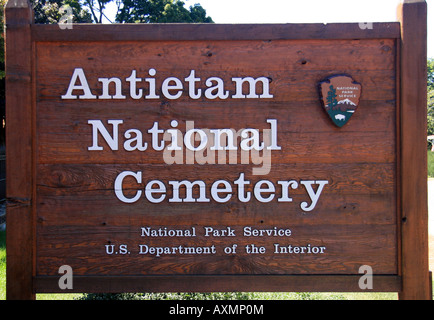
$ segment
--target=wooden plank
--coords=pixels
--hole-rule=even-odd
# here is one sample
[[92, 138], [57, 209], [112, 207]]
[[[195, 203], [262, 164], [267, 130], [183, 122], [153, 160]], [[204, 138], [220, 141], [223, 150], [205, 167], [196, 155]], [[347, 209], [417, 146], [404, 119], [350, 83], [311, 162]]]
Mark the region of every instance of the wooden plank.
[[401, 25], [401, 111], [401, 175], [402, 181], [401, 185], [402, 221], [402, 272], [403, 286], [400, 295], [400, 299], [430, 299], [430, 286], [428, 268], [428, 230], [427, 187], [426, 132], [426, 85], [427, 11], [426, 2], [419, 0], [407, 0], [398, 7], [398, 14]]
[[[209, 292], [211, 288], [215, 288], [217, 292], [312, 292], [358, 292], [367, 290], [361, 290], [358, 284], [360, 276], [333, 276], [323, 275], [294, 276], [282, 275], [272, 276], [268, 275], [254, 276], [245, 275], [229, 276], [197, 276], [179, 276], [105, 277], [86, 277], [76, 276], [73, 280], [73, 288], [69, 290], [61, 290], [58, 285], [59, 277], [55, 276], [47, 277], [35, 277], [35, 284], [37, 291], [45, 293], [68, 292], [108, 292], [115, 293], [127, 291], [132, 292]], [[401, 288], [401, 279], [397, 276], [379, 276], [373, 275], [373, 292], [398, 292]]]
[[[396, 47], [394, 39], [342, 39], [331, 42], [316, 39], [221, 41], [171, 41], [160, 34], [165, 41], [156, 41], [68, 42], [37, 42], [38, 65], [37, 106], [38, 148], [37, 152], [38, 230], [37, 276], [55, 275], [60, 264], [69, 264], [77, 276], [95, 275], [212, 274], [289, 274], [354, 274], [362, 264], [371, 265], [378, 274], [397, 274], [396, 219], [396, 180], [394, 176], [396, 168]], [[156, 120], [165, 129], [173, 118], [182, 123], [193, 120], [196, 128], [267, 128], [266, 118], [279, 119], [279, 142], [285, 151], [273, 153], [272, 171], [266, 178], [271, 180], [330, 177], [330, 183], [315, 215], [301, 213], [299, 207], [304, 195], [298, 189], [291, 193], [295, 203], [240, 203], [234, 200], [222, 205], [213, 202], [204, 204], [174, 203], [148, 204], [144, 198], [132, 206], [119, 202], [114, 195], [113, 181], [121, 170], [143, 171], [143, 182], [153, 179], [204, 180], [209, 185], [217, 179], [235, 180], [241, 172], [251, 171], [252, 166], [224, 165], [164, 165], [161, 152], [150, 150], [143, 152], [110, 151], [103, 141], [105, 151], [88, 152], [92, 129], [86, 120], [95, 119], [126, 119], [120, 130], [121, 138], [127, 129], [135, 127], [146, 133]], [[120, 77], [124, 81], [137, 68], [139, 77], [146, 77], [150, 68], [158, 70], [157, 85], [171, 75], [183, 80], [194, 69], [202, 81], [196, 85], [204, 91], [205, 78], [217, 76], [229, 84], [234, 76], [265, 76], [272, 79], [270, 87], [275, 97], [269, 101], [189, 99], [184, 87], [184, 96], [174, 101], [159, 99], [154, 101], [125, 99], [118, 101], [84, 100], [60, 100], [68, 85], [74, 67], [83, 67], [94, 94], [102, 94], [98, 77]], [[212, 239], [201, 236], [183, 243], [203, 246], [215, 244], [220, 252], [214, 256], [176, 256], [155, 258], [136, 254], [141, 243], [140, 226], [175, 228], [196, 227], [198, 231], [209, 225], [218, 228], [232, 227], [239, 235], [243, 226], [250, 225], [271, 228], [278, 226], [294, 227], [295, 234], [290, 243], [305, 244], [309, 241], [329, 246], [330, 254], [326, 257], [307, 256], [300, 259], [273, 255], [271, 238], [254, 241], [267, 248], [267, 255], [253, 257], [243, 253], [229, 258], [221, 252], [222, 248], [236, 242], [241, 249], [250, 243], [247, 239]], [[331, 125], [319, 102], [317, 83], [325, 77], [336, 72], [349, 73], [364, 86], [360, 110], [349, 126], [338, 130]], [[105, 254], [105, 244], [127, 244], [133, 254], [126, 257]], [[156, 239], [146, 244], [170, 246], [184, 239]], [[124, 189], [134, 192], [144, 187], [127, 181]], [[123, 93], [128, 96], [129, 89], [124, 86]], [[228, 87], [229, 92], [234, 95], [234, 87]], [[260, 178], [249, 176], [255, 182]]]
[[[252, 167], [243, 164], [217, 165], [210, 164], [204, 171], [204, 165], [197, 164], [171, 165], [159, 164], [159, 165], [131, 163], [121, 164], [58, 164], [38, 166], [37, 188], [41, 196], [51, 195], [56, 196], [69, 196], [73, 194], [81, 198], [86, 197], [86, 192], [113, 191], [114, 182], [118, 174], [126, 170], [142, 172], [142, 183], [138, 183], [133, 179], [123, 181], [124, 189], [132, 190], [143, 189], [146, 182], [155, 179], [160, 179], [166, 182], [172, 179], [203, 180], [207, 185], [207, 190], [215, 180], [226, 179], [232, 183], [239, 178], [240, 173], [244, 173], [247, 180], [252, 181], [244, 188], [250, 191], [255, 183], [264, 178], [273, 181], [291, 179], [312, 179], [316, 176], [329, 178], [329, 183], [324, 191], [328, 195], [350, 195], [354, 196], [361, 195], [371, 196], [388, 194], [393, 195], [396, 181], [394, 175], [395, 167], [393, 163], [356, 162], [339, 164], [339, 170], [336, 170], [336, 164], [316, 163], [314, 170], [311, 163], [274, 163], [271, 171], [265, 176], [255, 176], [252, 172]], [[306, 195], [302, 189], [291, 190], [291, 195]], [[276, 187], [276, 193], [280, 193], [280, 188]], [[233, 191], [236, 195], [236, 187]], [[382, 178], [378, 182], [378, 177]]]
[[[205, 80], [210, 77], [220, 77], [225, 83], [225, 89], [233, 96], [235, 87], [230, 77], [263, 76], [271, 79], [270, 90], [274, 95], [272, 102], [287, 102], [289, 97], [295, 102], [305, 101], [313, 95], [317, 97], [316, 83], [332, 73], [349, 73], [358, 81], [363, 83], [364, 91], [363, 100], [394, 100], [394, 91], [395, 45], [393, 40], [388, 39], [362, 40], [337, 40], [330, 43], [319, 40], [281, 40], [268, 42], [258, 41], [219, 41], [209, 42], [205, 41], [175, 42], [160, 41], [148, 42], [118, 42], [104, 43], [100, 42], [78, 43], [37, 43], [37, 71], [39, 79], [37, 100], [43, 102], [54, 101], [66, 93], [74, 68], [82, 68], [92, 91], [97, 95], [101, 95], [101, 84], [97, 79], [101, 77], [119, 77], [122, 81], [124, 94], [127, 98], [117, 103], [133, 102], [137, 105], [158, 102], [160, 99], [141, 99], [130, 101], [127, 79], [133, 70], [137, 70], [137, 77], [150, 77], [147, 72], [152, 68], [156, 70], [156, 75], [151, 77], [156, 79], [157, 93], [163, 99], [161, 92], [161, 83], [168, 77], [175, 76], [183, 80], [193, 69], [201, 80], [195, 86], [205, 90]], [[176, 102], [191, 102], [186, 91]], [[148, 84], [143, 80], [138, 86], [148, 92]], [[98, 99], [89, 99], [88, 103], [96, 104]], [[63, 99], [64, 104], [79, 102]], [[229, 98], [221, 102], [227, 103], [235, 99]], [[206, 99], [202, 96], [197, 103]], [[218, 99], [207, 102], [216, 103]], [[187, 89], [186, 83], [183, 90]]]
[[[347, 161], [356, 161], [360, 163], [394, 163], [394, 146], [390, 143], [393, 139], [391, 130], [380, 130], [372, 132], [348, 131], [342, 135], [334, 135], [329, 132], [318, 131], [309, 133], [285, 132], [285, 124], [290, 128], [290, 124], [282, 121], [279, 125], [283, 132], [279, 132], [279, 140], [288, 142], [284, 146], [292, 152], [270, 155], [272, 163], [293, 163], [297, 161], [307, 163], [315, 163], [318, 159], [322, 159], [323, 163], [337, 163]], [[80, 119], [81, 126], [77, 125], [74, 129], [83, 131], [73, 135], [68, 135], [57, 130], [50, 132], [42, 132], [38, 135], [41, 142], [38, 149], [41, 164], [70, 163], [81, 163], [85, 164], [91, 162], [101, 164], [109, 164], [115, 161], [119, 164], [135, 163], [145, 156], [149, 164], [161, 164], [165, 153], [161, 151], [155, 151], [150, 147], [142, 152], [137, 150], [129, 152], [123, 149], [124, 141], [125, 143], [124, 132], [128, 129], [141, 127], [144, 133], [153, 126], [141, 124], [137, 127], [130, 126], [130, 121], [121, 126], [118, 151], [111, 151], [102, 137], [98, 143], [105, 148], [101, 151], [84, 153], [86, 149], [92, 145], [91, 126]], [[219, 160], [219, 155], [215, 151], [215, 156], [210, 154], [206, 163], [228, 164], [229, 152], [224, 153]], [[317, 122], [319, 128], [326, 126], [330, 119], [323, 119], [321, 123]], [[182, 151], [182, 163], [187, 164], [185, 147]], [[199, 164], [201, 153], [196, 153], [195, 164]], [[336, 139], [335, 144], [328, 146], [329, 139]], [[53, 125], [47, 125], [43, 131], [53, 129]], [[150, 138], [146, 135], [143, 142], [150, 143]], [[349, 147], [354, 148], [353, 153], [345, 152]], [[237, 163], [240, 163], [241, 154], [236, 155]], [[361, 114], [358, 119], [350, 120], [355, 122], [365, 116]], [[162, 124], [160, 128], [169, 129], [170, 125], [164, 126]], [[205, 128], [199, 125], [196, 121], [196, 128]], [[379, 135], [383, 139], [376, 139]], [[163, 122], [169, 124], [170, 120]], [[69, 124], [67, 129], [71, 130]], [[237, 130], [244, 128], [240, 126]], [[366, 121], [373, 118], [369, 117]]]
[[[172, 274], [183, 275], [206, 274], [210, 275], [245, 274], [327, 274], [341, 275], [357, 274], [361, 265], [369, 265], [377, 275], [397, 273], [393, 225], [328, 225], [318, 226], [282, 224], [282, 228], [288, 226], [294, 234], [286, 239], [275, 237], [271, 240], [265, 237], [258, 239], [242, 236], [243, 227], [230, 225], [236, 236], [220, 238], [204, 235], [205, 227], [195, 224], [196, 236], [192, 238], [171, 237], [159, 238], [140, 237], [140, 228], [127, 226], [105, 226], [101, 224], [94, 227], [79, 227], [39, 228], [38, 264], [37, 275], [56, 275], [60, 265], [70, 265], [76, 275], [167, 275]], [[192, 229], [191, 226], [178, 226], [162, 225], [161, 228], [174, 229]], [[293, 248], [308, 247], [315, 251], [296, 249], [298, 253], [285, 251], [289, 245]], [[206, 227], [225, 230], [227, 225], [207, 224]], [[237, 245], [235, 254], [226, 254], [224, 248], [232, 248], [233, 244]], [[257, 248], [264, 248], [261, 253], [253, 253], [245, 248], [253, 248], [252, 243]], [[273, 224], [254, 228], [273, 229]], [[119, 251], [121, 243], [128, 252]], [[159, 229], [154, 224], [153, 229]]]
[[6, 115], [7, 123], [6, 127], [7, 181], [7, 260], [7, 272], [6, 295], [7, 299], [34, 299], [33, 286], [33, 229], [32, 209], [33, 205], [32, 136], [32, 86], [31, 82], [32, 66], [32, 49], [30, 25], [33, 19], [33, 13], [28, 1], [11, 0], [7, 3], [5, 12], [6, 20]]
[[[400, 75], [401, 61], [401, 50], [400, 39], [395, 39], [396, 47], [396, 63], [395, 71], [396, 91], [396, 116], [395, 120], [396, 128], [396, 141], [395, 145], [396, 151], [396, 163], [395, 174], [397, 183], [396, 184], [396, 192], [397, 220], [401, 219], [402, 215], [402, 210], [401, 195], [402, 189], [401, 185], [402, 181], [401, 174], [401, 129], [400, 125], [401, 113], [401, 99], [400, 101], [401, 93]], [[398, 232], [396, 241], [397, 241], [398, 269], [398, 274], [402, 276], [402, 256], [401, 252], [402, 244], [402, 238], [401, 236], [402, 232], [401, 227], [402, 223], [397, 223], [397, 228]]]
[[[355, 157], [360, 162], [395, 162], [394, 150], [395, 118], [395, 47], [394, 40], [383, 39], [379, 40], [360, 40], [337, 40], [332, 43], [316, 40], [278, 41], [263, 43], [259, 41], [244, 41], [240, 44], [234, 41], [210, 42], [199, 41], [183, 43], [166, 41], [138, 43], [125, 42], [109, 43], [92, 42], [88, 44], [80, 43], [39, 43], [37, 47], [38, 53], [38, 75], [40, 79], [37, 92], [38, 104], [38, 163], [88, 163], [92, 161], [111, 163], [138, 162], [145, 153], [148, 162], [159, 163], [162, 155], [149, 150], [143, 153], [135, 152], [87, 152], [91, 129], [86, 120], [97, 116], [103, 119], [129, 119], [120, 127], [121, 135], [131, 126], [145, 131], [158, 119], [163, 127], [168, 125], [173, 118], [181, 122], [180, 128], [186, 120], [193, 121], [200, 128], [214, 128], [217, 117], [221, 127], [240, 129], [247, 126], [266, 127], [266, 116], [262, 111], [266, 105], [268, 117], [279, 119], [279, 136], [282, 143], [288, 142], [291, 152], [273, 155], [281, 158], [272, 160], [281, 162], [296, 161], [314, 162], [312, 151], [325, 162], [352, 161]], [[65, 93], [74, 65], [85, 69], [91, 87], [101, 89], [97, 79], [102, 76], [97, 66], [101, 66], [104, 60], [104, 76], [129, 76], [132, 69], [141, 68], [137, 75], [146, 76], [150, 67], [158, 69], [157, 85], [161, 85], [162, 79], [175, 74], [180, 79], [185, 78], [193, 67], [203, 81], [198, 85], [203, 91], [206, 77], [219, 76], [229, 84], [231, 76], [249, 74], [254, 71], [256, 76], [264, 75], [274, 79], [270, 85], [274, 98], [260, 104], [233, 99], [209, 101], [188, 99], [185, 95], [176, 101], [123, 99], [117, 101], [105, 100], [103, 107], [100, 100], [58, 100]], [[317, 88], [317, 81], [335, 71], [351, 73], [364, 86], [360, 110], [347, 128], [342, 128], [339, 142], [329, 146], [331, 135], [337, 134], [337, 130], [330, 131], [328, 115], [320, 109]], [[344, 52], [345, 58], [335, 55], [336, 51]], [[189, 48], [188, 56], [192, 59], [183, 59], [187, 53], [185, 47]], [[233, 118], [240, 119], [234, 127]], [[345, 152], [349, 147], [353, 149], [352, 153]], [[128, 88], [124, 87], [123, 91], [128, 95]], [[207, 56], [207, 52], [212, 52], [212, 57]], [[374, 139], [377, 134], [383, 139]], [[126, 55], [132, 58], [122, 59]], [[179, 66], [176, 70], [172, 64]]]
[[[53, 274], [57, 266], [64, 264], [71, 265], [77, 273], [100, 272], [117, 272], [120, 265], [125, 272], [152, 274], [185, 272], [216, 273], [234, 272], [234, 268], [249, 273], [279, 273], [291, 271], [295, 273], [355, 273], [360, 265], [370, 264], [377, 273], [397, 274], [396, 249], [394, 242], [396, 235], [394, 165], [390, 164], [383, 167], [371, 163], [363, 165], [359, 163], [342, 165], [337, 173], [334, 165], [316, 165], [315, 174], [319, 176], [334, 176], [313, 214], [301, 212], [299, 205], [307, 196], [298, 190], [291, 191], [292, 203], [271, 203], [261, 204], [256, 201], [241, 204], [235, 200], [222, 204], [212, 202], [204, 204], [192, 203], [161, 203], [157, 205], [149, 203], [143, 198], [133, 205], [126, 205], [118, 201], [114, 195], [113, 182], [117, 173], [125, 169], [125, 165], [47, 165], [39, 167], [38, 190], [38, 275]], [[243, 169], [243, 165], [233, 165], [231, 169], [208, 170], [205, 178], [201, 166], [184, 166], [180, 172], [169, 167], [129, 164], [128, 170], [143, 171], [143, 180], [160, 179], [166, 182], [176, 174], [177, 179], [202, 179], [208, 184], [207, 193], [209, 197], [209, 186], [214, 179], [234, 180]], [[180, 241], [203, 246], [215, 244], [220, 253], [214, 257], [161, 257], [158, 264], [137, 252], [138, 245], [172, 246]], [[274, 243], [304, 245], [309, 242], [328, 246], [327, 258], [306, 257], [299, 261], [272, 254]], [[160, 238], [150, 241], [140, 236], [141, 226], [162, 227], [173, 229], [188, 229], [194, 226], [197, 230], [197, 236], [193, 239]], [[294, 234], [290, 239], [274, 238], [254, 239], [241, 236], [244, 225], [271, 229], [275, 226], [291, 228]], [[269, 253], [261, 257], [242, 257], [242, 252], [228, 263], [221, 255], [222, 248], [237, 243], [241, 251], [250, 241], [267, 248]], [[311, 169], [309, 164], [275, 165], [266, 179], [274, 180], [306, 176], [310, 178]], [[229, 226], [236, 232], [237, 237], [222, 240], [201, 237], [203, 226], [224, 229]], [[132, 253], [128, 258], [104, 254], [104, 245], [111, 244], [128, 244]], [[136, 189], [137, 185], [126, 183], [125, 189]], [[252, 176], [246, 175], [253, 183], [262, 178]], [[252, 187], [246, 187], [246, 191], [252, 192]], [[381, 175], [381, 184], [377, 181]], [[171, 193], [168, 188], [168, 199]]]
[[[400, 38], [399, 23], [392, 22], [374, 23], [372, 29], [361, 28], [358, 23], [300, 24], [231, 24], [120, 24], [106, 25], [74, 24], [72, 29], [68, 29], [67, 41], [137, 41], [170, 40], [261, 40], [298, 39], [359, 39]], [[36, 41], [65, 41], [65, 32], [56, 25], [32, 25], [32, 35]]]

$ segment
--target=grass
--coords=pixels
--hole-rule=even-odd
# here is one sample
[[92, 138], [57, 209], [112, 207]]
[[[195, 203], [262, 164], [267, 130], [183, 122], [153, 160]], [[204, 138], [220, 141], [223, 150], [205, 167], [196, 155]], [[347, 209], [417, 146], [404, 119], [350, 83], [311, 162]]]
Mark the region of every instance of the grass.
[[5, 300], [6, 298], [6, 246], [5, 235], [5, 231], [0, 231], [0, 300]]
[[428, 171], [428, 177], [430, 178], [434, 178], [434, 152], [428, 151], [427, 153]]
[[96, 295], [92, 294], [82, 297], [82, 299], [91, 300], [397, 300], [399, 294], [395, 293], [335, 293], [313, 292], [247, 292], [249, 293], [243, 292], [238, 293], [230, 292], [222, 293], [156, 293], [120, 294], [115, 296], [111, 295]]

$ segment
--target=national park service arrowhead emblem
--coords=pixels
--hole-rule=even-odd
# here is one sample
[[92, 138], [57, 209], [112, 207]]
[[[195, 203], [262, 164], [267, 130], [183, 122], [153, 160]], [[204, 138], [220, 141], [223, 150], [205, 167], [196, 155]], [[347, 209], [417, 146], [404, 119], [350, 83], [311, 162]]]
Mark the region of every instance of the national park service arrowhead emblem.
[[348, 75], [332, 75], [319, 82], [319, 89], [322, 105], [332, 121], [336, 126], [341, 127], [346, 124], [356, 111], [359, 103], [361, 92], [361, 84], [356, 82]]

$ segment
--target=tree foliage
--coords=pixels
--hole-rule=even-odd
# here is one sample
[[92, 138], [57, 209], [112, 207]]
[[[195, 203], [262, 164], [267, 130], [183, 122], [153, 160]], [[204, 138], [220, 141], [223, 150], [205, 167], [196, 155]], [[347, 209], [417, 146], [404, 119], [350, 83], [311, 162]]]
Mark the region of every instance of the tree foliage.
[[80, 0], [30, 0], [34, 13], [35, 23], [44, 24], [54, 24], [59, 22], [61, 18], [65, 13], [65, 11], [60, 9], [69, 6], [72, 10], [72, 22], [77, 23], [92, 23], [92, 18], [89, 12], [85, 9], [83, 7]]
[[428, 91], [427, 100], [427, 135], [434, 135], [434, 89]]
[[[4, 64], [5, 60], [5, 53], [4, 48], [5, 48], [4, 27], [4, 8], [7, 1], [5, 0], [0, 0], [1, 9], [0, 10], [0, 80], [4, 78], [5, 76], [5, 68]], [[2, 92], [1, 96], [4, 96], [3, 91], [5, 90], [1, 90]]]
[[[187, 9], [184, 2], [179, 0], [29, 0], [34, 11], [35, 23], [46, 24], [51, 24], [58, 23], [65, 12], [61, 8], [67, 6], [72, 8], [73, 23], [101, 23], [105, 21], [123, 23], [212, 23], [213, 21], [210, 17], [206, 15], [206, 11], [200, 4], [196, 4]], [[108, 5], [115, 4], [115, 9], [116, 13], [115, 20], [107, 15]], [[1, 0], [3, 7], [7, 0]]]
[[[114, 0], [83, 0], [84, 6], [90, 10], [93, 20], [96, 23], [102, 23], [104, 18], [108, 19], [107, 20], [107, 21], [112, 22], [105, 12], [106, 9], [108, 4], [114, 1]], [[119, 10], [120, 5], [122, 2], [122, 0], [115, 0], [116, 2], [118, 10]]]
[[330, 109], [331, 108], [336, 105], [337, 105], [337, 103], [336, 96], [337, 98], [336, 92], [336, 88], [335, 90], [332, 84], [329, 88], [331, 89], [328, 91], [327, 100], [327, 105]]
[[427, 92], [428, 90], [427, 99], [427, 135], [434, 135], [434, 59], [428, 59], [427, 64]]
[[434, 90], [434, 59], [428, 59], [427, 66], [427, 85], [428, 91], [433, 90]]
[[184, 7], [184, 2], [177, 0], [123, 0], [123, 5], [119, 10], [116, 16], [116, 22], [123, 23], [213, 23], [212, 19], [208, 16], [206, 16], [206, 11], [200, 4], [196, 4], [188, 9]]

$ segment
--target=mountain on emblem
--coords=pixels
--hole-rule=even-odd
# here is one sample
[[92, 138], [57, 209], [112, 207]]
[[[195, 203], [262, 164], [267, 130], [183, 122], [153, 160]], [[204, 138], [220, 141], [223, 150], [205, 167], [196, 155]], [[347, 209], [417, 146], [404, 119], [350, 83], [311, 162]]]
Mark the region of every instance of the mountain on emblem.
[[322, 105], [332, 121], [336, 126], [341, 127], [347, 123], [357, 109], [359, 103], [361, 92], [361, 84], [356, 82], [348, 75], [332, 75], [319, 82], [319, 89]]

